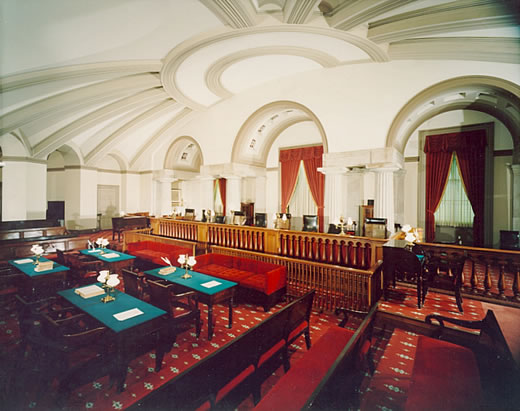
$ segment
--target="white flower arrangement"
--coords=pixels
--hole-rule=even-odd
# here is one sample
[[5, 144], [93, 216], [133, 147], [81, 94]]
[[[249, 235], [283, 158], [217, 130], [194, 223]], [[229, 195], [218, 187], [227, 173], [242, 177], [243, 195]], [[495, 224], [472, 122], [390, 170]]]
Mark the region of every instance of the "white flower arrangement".
[[406, 241], [411, 244], [420, 241], [419, 232], [418, 234], [417, 228], [414, 228], [409, 225], [410, 224], [406, 224], [402, 227], [401, 232], [402, 230], [401, 238], [402, 238]]

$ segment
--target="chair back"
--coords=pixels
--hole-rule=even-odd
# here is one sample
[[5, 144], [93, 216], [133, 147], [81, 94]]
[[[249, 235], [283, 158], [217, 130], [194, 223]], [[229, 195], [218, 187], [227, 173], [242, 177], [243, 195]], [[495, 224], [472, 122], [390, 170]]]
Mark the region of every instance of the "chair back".
[[303, 215], [303, 226], [302, 231], [315, 232], [319, 231], [318, 230], [318, 219], [317, 215]]
[[137, 272], [132, 271], [127, 269], [122, 269], [122, 273], [124, 285], [125, 293], [142, 300], [143, 296], [142, 279]]
[[395, 270], [396, 278], [403, 277], [407, 280], [417, 279], [421, 273], [422, 269], [421, 263], [419, 259], [415, 253], [406, 249], [398, 249], [395, 251], [399, 254], [395, 256]]
[[267, 227], [267, 217], [266, 213], [255, 213], [255, 223], [254, 221], [255, 226], [260, 227]]
[[173, 287], [173, 284], [166, 284], [161, 281], [163, 280], [148, 280], [149, 291], [150, 295], [150, 300], [152, 304], [162, 309], [171, 315], [172, 313], [172, 308], [170, 296], [171, 291]]

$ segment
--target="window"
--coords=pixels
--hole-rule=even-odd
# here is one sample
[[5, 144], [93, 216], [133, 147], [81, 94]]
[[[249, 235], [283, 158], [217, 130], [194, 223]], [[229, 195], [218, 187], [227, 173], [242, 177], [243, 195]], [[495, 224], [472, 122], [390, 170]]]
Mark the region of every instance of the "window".
[[317, 207], [308, 184], [303, 162], [300, 162], [299, 172], [296, 185], [292, 196], [289, 203], [289, 209], [292, 216], [303, 216], [304, 214], [317, 215]]
[[469, 227], [473, 226], [474, 213], [470, 202], [466, 194], [463, 182], [459, 170], [456, 154], [454, 153], [452, 157], [452, 161], [447, 183], [440, 203], [435, 213], [435, 224], [441, 226], [464, 227]]

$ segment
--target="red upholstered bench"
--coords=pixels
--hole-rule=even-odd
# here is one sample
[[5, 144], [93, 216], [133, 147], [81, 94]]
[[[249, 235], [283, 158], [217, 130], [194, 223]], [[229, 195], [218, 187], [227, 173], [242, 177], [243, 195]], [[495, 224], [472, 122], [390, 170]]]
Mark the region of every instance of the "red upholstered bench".
[[276, 409], [287, 411], [293, 410], [298, 411], [302, 409], [311, 395], [325, 376], [330, 368], [347, 344], [354, 333], [353, 331], [336, 326], [332, 326], [325, 333], [313, 346], [298, 362], [291, 366], [290, 370], [273, 386], [262, 400], [258, 404], [254, 410], [260, 410], [271, 411]]
[[165, 265], [161, 258], [162, 257], [167, 257], [173, 265], [178, 265], [177, 260], [179, 255], [186, 254], [193, 255], [194, 251], [193, 248], [183, 247], [175, 245], [152, 241], [141, 241], [127, 244], [127, 252], [130, 254], [135, 256], [140, 259], [159, 265]]
[[240, 257], [231, 256], [215, 253], [209, 253], [197, 257], [197, 264], [194, 269], [199, 272], [238, 283], [242, 292], [250, 299], [259, 299], [266, 312], [285, 294], [287, 280], [286, 267], [282, 266]]
[[480, 375], [476, 359], [472, 351], [464, 347], [444, 341], [420, 335], [418, 339], [416, 353], [408, 396], [405, 406], [405, 410], [478, 410], [483, 408], [483, 397], [480, 379]]

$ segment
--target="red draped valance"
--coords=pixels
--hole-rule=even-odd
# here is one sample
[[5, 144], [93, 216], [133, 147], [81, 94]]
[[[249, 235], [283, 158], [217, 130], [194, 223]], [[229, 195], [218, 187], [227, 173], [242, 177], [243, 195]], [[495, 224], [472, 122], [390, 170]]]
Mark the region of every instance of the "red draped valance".
[[482, 130], [476, 130], [463, 132], [442, 134], [429, 136], [426, 139], [424, 149], [425, 153], [443, 152], [448, 153], [452, 153], [453, 151], [472, 150], [481, 151], [486, 147], [487, 143], [485, 130], [481, 129]]

